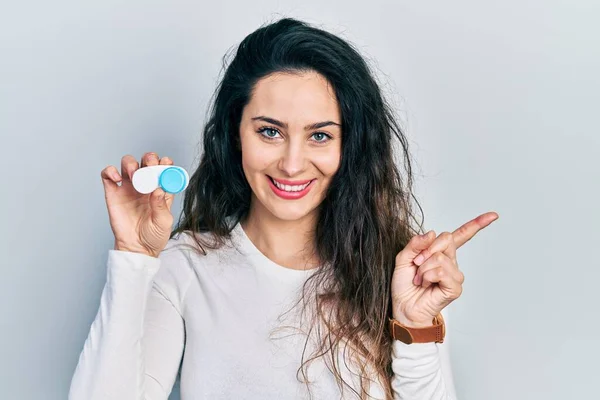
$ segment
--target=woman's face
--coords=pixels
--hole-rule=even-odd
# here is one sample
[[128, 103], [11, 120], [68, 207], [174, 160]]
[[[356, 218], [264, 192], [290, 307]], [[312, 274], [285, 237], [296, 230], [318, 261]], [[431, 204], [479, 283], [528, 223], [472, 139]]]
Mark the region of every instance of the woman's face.
[[341, 116], [335, 94], [324, 77], [314, 72], [298, 74], [275, 73], [258, 81], [249, 102], [243, 111], [240, 126], [240, 136], [243, 170], [253, 192], [252, 206], [257, 213], [268, 212], [281, 220], [297, 220], [315, 212], [325, 195], [326, 190], [339, 166], [341, 155]]

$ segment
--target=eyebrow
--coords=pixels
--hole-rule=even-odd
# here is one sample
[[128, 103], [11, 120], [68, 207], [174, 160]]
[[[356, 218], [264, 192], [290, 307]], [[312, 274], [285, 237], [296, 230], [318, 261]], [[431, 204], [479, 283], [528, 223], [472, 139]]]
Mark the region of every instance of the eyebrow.
[[[286, 129], [288, 128], [288, 124], [280, 121], [276, 119], [264, 116], [252, 117], [253, 121], [257, 120], [261, 120], [275, 125], [280, 127]], [[330, 121], [322, 121], [324, 122], [319, 122], [307, 125], [303, 128], [306, 130], [310, 130], [317, 129], [328, 126], [333, 125], [340, 127], [342, 126], [336, 122]]]

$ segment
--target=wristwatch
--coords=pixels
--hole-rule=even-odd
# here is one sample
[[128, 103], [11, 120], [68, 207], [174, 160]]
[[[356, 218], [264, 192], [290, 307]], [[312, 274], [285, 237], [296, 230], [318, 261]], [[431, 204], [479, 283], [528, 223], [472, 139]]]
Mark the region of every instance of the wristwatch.
[[402, 324], [393, 318], [389, 318], [389, 327], [391, 335], [394, 340], [399, 340], [407, 344], [416, 343], [426, 343], [430, 342], [443, 343], [445, 335], [445, 323], [441, 313], [433, 319], [431, 326], [417, 328], [415, 327], [408, 327]]

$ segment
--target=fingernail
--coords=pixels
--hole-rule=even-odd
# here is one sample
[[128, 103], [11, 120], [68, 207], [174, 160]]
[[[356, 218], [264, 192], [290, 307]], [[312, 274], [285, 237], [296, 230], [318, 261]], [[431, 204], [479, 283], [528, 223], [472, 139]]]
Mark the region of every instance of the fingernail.
[[424, 258], [423, 254], [420, 254], [414, 259], [414, 263], [418, 265], [421, 265], [422, 261], [423, 263]]

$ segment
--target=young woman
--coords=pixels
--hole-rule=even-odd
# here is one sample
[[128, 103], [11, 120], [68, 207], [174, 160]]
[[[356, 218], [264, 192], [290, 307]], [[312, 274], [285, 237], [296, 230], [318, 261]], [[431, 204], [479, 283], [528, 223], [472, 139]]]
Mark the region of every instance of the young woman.
[[[101, 171], [110, 221], [115, 238], [115, 250], [109, 250], [106, 282], [99, 309], [82, 352], [71, 384], [70, 399], [167, 399], [180, 370], [182, 399], [333, 399], [344, 398], [411, 399], [456, 399], [447, 348], [442, 338], [410, 344], [391, 335], [390, 321], [413, 332], [443, 323], [440, 311], [461, 294], [464, 277], [456, 261], [456, 249], [499, 216], [488, 212], [451, 233], [423, 232], [413, 213], [412, 175], [407, 143], [364, 60], [354, 48], [341, 38], [288, 17], [257, 30], [242, 40], [219, 85], [203, 136], [204, 153], [186, 191], [181, 216], [173, 232], [172, 196], [159, 189], [148, 195], [138, 194], [131, 185], [131, 174], [141, 166], [174, 164], [171, 159], [147, 152], [139, 164], [133, 156], [123, 156], [120, 173], [112, 165]], [[397, 139], [404, 168], [403, 176], [394, 161], [393, 148]]]

